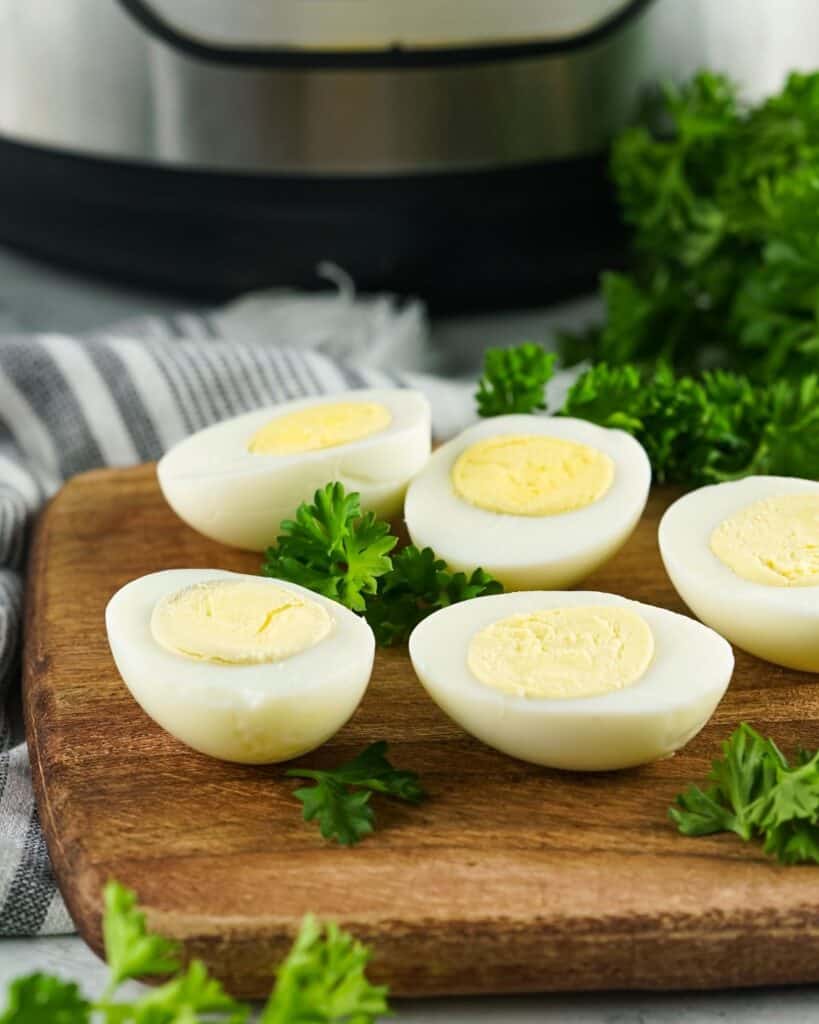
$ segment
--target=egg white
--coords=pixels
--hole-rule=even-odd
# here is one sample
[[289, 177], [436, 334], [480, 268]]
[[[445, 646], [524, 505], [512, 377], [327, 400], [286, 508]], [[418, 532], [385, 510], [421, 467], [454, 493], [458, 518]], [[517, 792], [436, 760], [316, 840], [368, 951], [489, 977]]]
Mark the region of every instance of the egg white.
[[[703, 728], [728, 687], [735, 661], [729, 644], [716, 633], [689, 617], [606, 593], [541, 591], [512, 593], [473, 599], [438, 611], [418, 625], [409, 639], [409, 653], [416, 673], [434, 702], [467, 732], [500, 751], [523, 760], [560, 769], [591, 771], [622, 769], [650, 762], [678, 750]], [[510, 615], [543, 609], [582, 606], [618, 605], [628, 607], [642, 617], [651, 630], [656, 644], [653, 658], [643, 676], [633, 685], [601, 695], [572, 699], [535, 698], [506, 694], [480, 683], [467, 666], [467, 652], [472, 636], [492, 623]]]
[[[292, 583], [217, 570], [181, 569], [154, 573], [129, 582], [110, 599], [105, 616], [110, 649], [122, 679], [140, 706], [155, 722], [191, 748], [219, 759], [244, 763], [271, 763], [293, 758], [319, 746], [339, 730], [356, 709], [366, 689], [372, 670], [375, 643], [373, 634], [366, 622], [343, 606]], [[160, 599], [193, 584], [220, 579], [250, 579], [294, 592], [325, 607], [334, 623], [329, 634], [314, 646], [275, 663], [228, 665], [187, 658], [161, 647], [154, 639], [150, 627], [152, 611]]]
[[710, 536], [721, 523], [757, 501], [774, 496], [797, 494], [819, 494], [819, 482], [790, 477], [756, 476], [700, 488], [683, 496], [666, 511], [659, 526], [659, 545], [664, 565], [675, 588], [687, 605], [699, 618], [738, 646], [761, 658], [784, 666], [819, 673], [819, 587], [778, 587], [752, 582], [737, 575], [710, 550]]
[[[611, 557], [628, 539], [644, 510], [651, 481], [650, 463], [642, 446], [629, 434], [575, 419], [529, 415], [511, 415], [488, 419], [468, 429], [436, 451], [408, 488], [405, 505], [405, 517], [411, 540], [420, 547], [429, 546], [454, 569], [469, 572], [480, 566], [510, 589], [559, 588], [573, 585]], [[605, 453], [614, 462], [614, 480], [604, 496], [585, 507], [551, 516], [529, 516], [498, 513], [477, 507], [458, 496], [452, 484], [452, 468], [463, 451], [482, 439], [507, 434], [540, 434], [582, 443]]]
[[[213, 425], [183, 440], [164, 455], [157, 467], [159, 484], [168, 503], [186, 523], [204, 535], [231, 546], [259, 552], [276, 541], [283, 519], [292, 518], [301, 502], [312, 501], [315, 491], [331, 481], [340, 481], [348, 491], [360, 492], [362, 508], [386, 519], [398, 515], [409, 480], [426, 464], [431, 446], [430, 407], [422, 393], [401, 389], [352, 391], [302, 399], [254, 411]], [[373, 402], [385, 405], [393, 419], [384, 429], [348, 443], [322, 449], [283, 455], [249, 453], [248, 441], [271, 420], [303, 409], [341, 401]]]

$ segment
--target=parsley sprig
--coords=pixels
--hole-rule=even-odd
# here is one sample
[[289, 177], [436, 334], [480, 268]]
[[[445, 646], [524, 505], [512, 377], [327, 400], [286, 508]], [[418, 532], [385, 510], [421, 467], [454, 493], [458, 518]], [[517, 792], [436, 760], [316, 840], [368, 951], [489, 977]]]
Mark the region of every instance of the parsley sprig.
[[762, 736], [746, 723], [742, 723], [722, 746], [722, 757], [714, 760], [707, 780], [712, 784], [704, 789], [694, 784], [679, 795], [669, 814], [681, 833], [688, 836], [702, 836], [731, 830], [743, 840], [762, 839], [764, 851], [785, 864], [808, 862], [819, 863], [819, 751], [811, 755], [800, 751], [795, 764], [791, 765], [773, 741]]
[[553, 374], [556, 355], [548, 352], [539, 344], [527, 342], [510, 348], [489, 348], [484, 355], [483, 373], [479, 380], [476, 395], [477, 410], [480, 416], [487, 417], [511, 413], [527, 413], [545, 408], [545, 387]]
[[333, 769], [317, 769], [295, 768], [287, 771], [287, 776], [311, 779], [316, 785], [297, 789], [293, 795], [303, 803], [303, 816], [305, 821], [318, 820], [321, 833], [326, 839], [334, 839], [342, 845], [354, 845], [374, 830], [375, 816], [369, 801], [373, 793], [379, 793], [416, 805], [426, 798], [426, 794], [415, 772], [396, 769], [386, 757], [388, 745], [384, 740], [370, 745], [353, 759]]
[[0, 1024], [87, 1024], [91, 1019], [92, 1006], [83, 996], [75, 983], [41, 973], [35, 973], [14, 980], [9, 987], [6, 1010], [0, 1015]]
[[276, 986], [260, 1018], [260, 1024], [370, 1024], [383, 1014], [388, 1014], [387, 987], [371, 985], [365, 974], [370, 957], [370, 950], [331, 922], [325, 928], [311, 915], [307, 915], [290, 953], [277, 972]]
[[431, 548], [419, 549], [412, 544], [398, 552], [392, 559], [392, 567], [381, 579], [376, 597], [368, 601], [365, 614], [379, 644], [386, 646], [406, 641], [414, 628], [423, 618], [435, 611], [464, 600], [502, 592], [502, 585], [482, 569], [478, 568], [468, 576], [462, 572], [452, 573], [444, 561], [437, 558]]
[[316, 492], [312, 504], [304, 503], [298, 508], [294, 519], [283, 522], [276, 545], [267, 550], [262, 568], [265, 575], [294, 582], [340, 602], [355, 611], [365, 614], [381, 645], [405, 642], [415, 625], [435, 610], [468, 598], [501, 592], [501, 585], [480, 568], [467, 577], [464, 573], [454, 573], [428, 548], [421, 550], [410, 544], [390, 558], [398, 540], [387, 522], [379, 520], [371, 513], [362, 514], [357, 492], [347, 493], [340, 482], [332, 482]]
[[111, 993], [127, 980], [142, 975], [163, 975], [173, 973], [179, 969], [178, 951], [175, 945], [158, 935], [149, 933], [146, 928], [145, 916], [136, 905], [135, 893], [118, 884], [109, 884], [104, 891], [103, 935], [110, 975], [106, 992]]
[[[634, 364], [614, 366], [601, 362], [582, 373], [570, 389], [562, 407], [554, 414], [575, 417], [631, 433], [646, 447], [656, 480], [691, 485], [719, 482], [753, 474], [819, 478], [819, 375], [809, 375], [798, 381], [782, 379], [766, 384], [754, 384], [747, 376], [722, 370], [706, 371], [696, 377], [678, 374], [665, 362], [648, 369]], [[519, 391], [513, 376], [504, 384], [509, 393], [525, 394], [527, 385], [524, 380]], [[536, 403], [524, 412], [543, 407]]]
[[780, 92], [756, 106], [743, 103], [733, 83], [721, 75], [702, 72], [685, 85], [669, 85], [643, 124], [625, 129], [613, 146], [611, 169], [624, 221], [632, 228], [634, 257], [631, 272], [604, 274], [601, 283], [607, 314], [600, 330], [564, 338], [563, 358], [570, 362], [589, 357], [619, 366], [626, 361], [653, 365], [659, 358], [689, 372], [717, 366], [744, 372], [760, 383], [776, 375], [794, 378], [819, 366], [819, 74], [791, 74]]
[[560, 413], [628, 431], [644, 444], [657, 480], [686, 484], [714, 483], [754, 474], [819, 477], [819, 379], [812, 375], [799, 382], [782, 380], [755, 386], [747, 377], [725, 371], [706, 372], [697, 378], [677, 375], [667, 364], [648, 371], [632, 365], [613, 367], [600, 363], [583, 374], [570, 390]]
[[276, 545], [267, 549], [263, 569], [265, 575], [292, 581], [340, 602], [355, 611], [364, 611], [367, 595], [376, 594], [378, 578], [390, 570], [391, 562], [388, 556], [398, 540], [390, 532], [389, 524], [377, 519], [371, 511], [362, 515], [358, 493], [346, 493], [341, 482], [334, 482], [315, 492], [313, 504], [301, 503], [293, 520], [285, 520], [281, 525], [282, 535], [278, 537]]
[[[148, 931], [134, 893], [113, 881], [105, 887], [103, 930], [106, 957], [109, 967], [109, 983], [102, 998], [95, 1003], [85, 997], [75, 983], [38, 972], [13, 981], [9, 989], [6, 1008], [0, 1011], [0, 1024], [203, 1024], [242, 1024], [250, 1018], [250, 1008], [233, 1000], [199, 960], [181, 970], [178, 945]], [[374, 1024], [381, 1015], [389, 1012], [386, 987], [372, 986], [365, 975], [370, 950], [334, 924], [323, 926], [311, 915], [306, 916], [291, 950], [276, 973], [276, 984], [261, 1016], [261, 1024]], [[147, 975], [165, 976], [167, 980], [132, 1001], [114, 1000], [121, 983]]]

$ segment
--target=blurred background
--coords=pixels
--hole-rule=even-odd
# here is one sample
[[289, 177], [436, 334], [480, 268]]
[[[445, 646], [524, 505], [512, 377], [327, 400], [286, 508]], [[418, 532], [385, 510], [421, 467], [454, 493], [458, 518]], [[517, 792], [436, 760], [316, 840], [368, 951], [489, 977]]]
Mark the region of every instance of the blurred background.
[[[520, 0], [443, 3], [438, 0], [237, 0], [0, 0], [0, 283], [0, 326], [84, 330], [140, 310], [212, 303], [267, 287], [326, 288], [316, 269], [325, 260], [341, 268], [358, 289], [416, 296], [436, 315], [539, 308], [593, 290], [599, 269], [623, 265], [625, 246], [606, 167], [608, 141], [635, 117], [648, 92], [660, 79], [685, 79], [701, 66], [726, 71], [751, 101], [780, 88], [787, 70], [814, 68], [819, 54], [819, 7], [805, 0]], [[530, 320], [512, 315], [496, 329], [518, 336]], [[462, 329], [456, 324], [449, 338], [457, 352]]]

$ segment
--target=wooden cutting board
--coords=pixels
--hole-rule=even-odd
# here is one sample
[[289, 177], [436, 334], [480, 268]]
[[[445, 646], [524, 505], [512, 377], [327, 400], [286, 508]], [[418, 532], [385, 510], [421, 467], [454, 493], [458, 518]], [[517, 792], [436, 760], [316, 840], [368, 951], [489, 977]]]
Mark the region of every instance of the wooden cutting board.
[[[819, 745], [819, 679], [771, 666], [738, 652], [735, 680], [709, 726], [677, 757], [637, 770], [601, 775], [574, 775], [533, 767], [495, 752], [464, 734], [424, 694], [402, 649], [379, 652], [370, 689], [354, 718], [330, 743], [301, 762], [315, 766], [334, 766], [375, 739], [388, 739], [397, 765], [418, 770], [432, 798], [418, 809], [378, 801], [376, 833], [353, 850], [322, 841], [316, 826], [304, 824], [283, 767], [259, 768], [220, 763], [186, 749], [146, 718], [120, 681], [107, 647], [102, 611], [113, 592], [135, 576], [171, 567], [210, 567], [257, 572], [259, 558], [211, 543], [183, 525], [163, 504], [152, 467], [94, 472], [71, 481], [54, 500], [39, 523], [31, 564], [25, 663], [25, 710], [39, 810], [59, 883], [81, 934], [99, 951], [101, 888], [112, 877], [135, 889], [154, 928], [183, 942], [187, 954], [202, 957], [235, 995], [262, 996], [305, 911], [336, 919], [376, 948], [371, 974], [406, 995], [624, 988], [716, 987], [819, 981], [819, 867], [782, 868], [764, 858], [758, 847], [724, 836], [695, 840], [679, 837], [665, 815], [674, 795], [689, 781], [703, 778], [722, 738], [744, 717], [787, 749]], [[656, 544], [657, 521], [671, 495], [655, 492], [638, 531], [619, 555], [587, 584], [682, 611], [661, 566]]]

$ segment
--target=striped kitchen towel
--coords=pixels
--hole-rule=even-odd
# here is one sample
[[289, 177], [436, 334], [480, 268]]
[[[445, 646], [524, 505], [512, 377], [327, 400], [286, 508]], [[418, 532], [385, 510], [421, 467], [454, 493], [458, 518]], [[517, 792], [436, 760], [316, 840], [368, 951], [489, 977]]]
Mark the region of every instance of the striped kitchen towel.
[[[423, 348], [422, 321], [406, 324], [406, 310], [380, 306], [359, 316], [347, 301], [347, 321], [340, 326], [318, 301], [316, 317], [292, 299], [278, 318], [259, 318], [258, 304], [244, 303], [217, 314], [148, 318], [112, 333], [83, 338], [54, 335], [0, 336], [0, 935], [43, 935], [74, 930], [52, 876], [32, 794], [29, 763], [21, 735], [19, 705], [20, 631], [27, 535], [38, 510], [69, 476], [99, 465], [121, 466], [157, 458], [184, 435], [236, 413], [293, 398], [369, 386], [413, 386], [425, 391], [433, 406], [433, 429], [440, 438], [461, 429], [472, 416], [471, 386], [374, 365]], [[298, 348], [278, 344], [281, 335], [299, 341]]]

